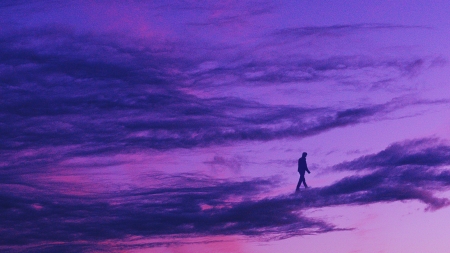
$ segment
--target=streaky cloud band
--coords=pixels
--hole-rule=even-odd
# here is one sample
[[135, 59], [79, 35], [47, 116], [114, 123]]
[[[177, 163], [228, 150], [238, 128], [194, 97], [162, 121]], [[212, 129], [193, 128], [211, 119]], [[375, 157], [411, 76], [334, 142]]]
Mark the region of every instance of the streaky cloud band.
[[[450, 147], [443, 142], [436, 148], [431, 148], [437, 144], [437, 139], [420, 139], [393, 144], [377, 154], [358, 158], [350, 162], [336, 165], [335, 170], [345, 166], [353, 170], [364, 170], [369, 167], [369, 173], [345, 177], [327, 186], [309, 189], [297, 194], [266, 197], [264, 193], [280, 185], [280, 181], [275, 179], [255, 179], [239, 181], [219, 180], [194, 174], [176, 175], [157, 175], [153, 178], [162, 182], [161, 187], [155, 188], [137, 188], [126, 191], [115, 191], [102, 194], [78, 196], [50, 191], [44, 192], [36, 188], [27, 188], [19, 193], [2, 183], [0, 195], [2, 204], [1, 215], [6, 218], [1, 220], [0, 244], [9, 246], [32, 245], [41, 242], [63, 241], [69, 248], [72, 242], [92, 243], [93, 247], [103, 240], [120, 240], [132, 236], [157, 239], [172, 236], [183, 238], [222, 235], [234, 235], [245, 236], [261, 240], [270, 240], [287, 238], [295, 236], [347, 230], [352, 228], [340, 228], [323, 220], [310, 218], [303, 215], [302, 211], [314, 208], [361, 205], [417, 200], [427, 205], [426, 210], [436, 210], [450, 205], [449, 199], [434, 197], [435, 193], [450, 190], [450, 173], [446, 167], [449, 163], [448, 151]], [[425, 156], [429, 159], [416, 159]]]

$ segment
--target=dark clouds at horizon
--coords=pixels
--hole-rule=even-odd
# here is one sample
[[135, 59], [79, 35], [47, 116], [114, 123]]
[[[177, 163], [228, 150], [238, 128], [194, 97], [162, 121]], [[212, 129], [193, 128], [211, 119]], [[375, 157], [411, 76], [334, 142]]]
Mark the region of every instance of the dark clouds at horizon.
[[[337, 206], [362, 205], [400, 201], [417, 200], [426, 204], [428, 210], [435, 210], [445, 207], [450, 203], [448, 199], [435, 197], [434, 194], [450, 189], [450, 173], [447, 166], [450, 162], [450, 146], [433, 139], [418, 139], [394, 144], [376, 154], [365, 156], [335, 166], [335, 169], [364, 170], [368, 166], [373, 169], [370, 173], [345, 177], [327, 186], [305, 190], [298, 194], [264, 197], [273, 188], [279, 187], [281, 182], [276, 179], [255, 179], [239, 181], [219, 180], [194, 174], [170, 175], [156, 175], [155, 180], [160, 180], [162, 186], [155, 188], [138, 188], [126, 191], [116, 191], [93, 195], [74, 195], [61, 193], [48, 187], [44, 191], [38, 187], [26, 187], [19, 184], [4, 185], [1, 189], [2, 217], [8, 217], [2, 220], [1, 244], [10, 247], [33, 247], [43, 242], [47, 244], [54, 242], [66, 242], [62, 245], [55, 246], [55, 251], [74, 246], [98, 249], [98, 242], [105, 240], [123, 240], [131, 236], [141, 236], [163, 241], [172, 236], [184, 238], [201, 237], [211, 235], [242, 235], [259, 240], [270, 240], [288, 238], [294, 236], [341, 231], [355, 228], [340, 228], [327, 221], [302, 215], [302, 210]], [[427, 156], [427, 160], [410, 158]]]

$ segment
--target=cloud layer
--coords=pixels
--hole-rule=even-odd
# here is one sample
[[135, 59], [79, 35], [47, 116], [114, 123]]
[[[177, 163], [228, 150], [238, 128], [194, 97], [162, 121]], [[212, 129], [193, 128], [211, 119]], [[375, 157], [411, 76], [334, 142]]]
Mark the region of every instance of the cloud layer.
[[88, 244], [96, 245], [103, 240], [113, 240], [120, 241], [134, 236], [147, 238], [192, 237], [223, 235], [242, 235], [267, 240], [285, 238], [294, 236], [352, 229], [336, 227], [327, 221], [309, 218], [301, 214], [303, 210], [345, 205], [361, 205], [386, 202], [416, 200], [427, 204], [427, 210], [434, 210], [447, 206], [450, 202], [446, 199], [435, 197], [435, 193], [450, 189], [450, 171], [445, 167], [449, 164], [450, 147], [433, 139], [421, 139], [393, 144], [381, 152], [336, 165], [335, 169], [365, 170], [370, 167], [370, 173], [346, 177], [328, 186], [306, 190], [298, 194], [264, 197], [268, 192], [282, 182], [274, 179], [255, 179], [240, 181], [219, 180], [190, 174], [176, 176], [162, 175], [154, 175], [153, 178], [160, 181], [161, 187], [146, 189], [136, 189], [92, 195], [73, 195], [41, 190], [37, 187], [18, 184], [3, 185], [1, 191], [1, 215], [6, 218], [1, 221], [3, 229], [0, 235], [2, 245], [17, 247], [21, 245], [35, 246], [43, 242], [49, 243], [62, 242], [69, 247], [73, 244], [84, 247]]
[[[147, 3], [136, 1], [127, 3], [106, 1], [70, 3], [58, 1], [1, 1], [0, 42], [0, 214], [0, 250], [38, 252], [60, 252], [105, 251], [186, 243], [193, 239], [206, 243], [224, 236], [235, 236], [260, 240], [269, 240], [355, 229], [336, 227], [332, 221], [308, 217], [304, 211], [311, 209], [399, 201], [421, 201], [430, 211], [448, 206], [448, 200], [436, 196], [439, 192], [448, 190], [450, 149], [448, 144], [436, 140], [424, 139], [395, 143], [381, 152], [336, 165], [330, 169], [336, 171], [350, 171], [355, 174], [323, 187], [310, 189], [297, 195], [274, 195], [273, 190], [281, 186], [280, 180], [259, 178], [221, 180], [196, 174], [153, 174], [148, 180], [148, 188], [120, 184], [116, 169], [130, 170], [125, 163], [139, 154], [164, 154], [184, 149], [227, 146], [312, 136], [339, 128], [391, 118], [414, 107], [449, 103], [444, 100], [435, 101], [404, 97], [405, 84], [433, 66], [445, 63], [442, 57], [425, 55], [408, 50], [408, 54], [396, 53], [403, 45], [379, 45], [389, 53], [378, 53], [376, 45], [353, 47], [346, 37], [425, 29], [421, 26], [369, 23], [314, 26], [300, 26], [295, 22], [274, 27], [269, 19], [281, 5], [269, 1], [262, 3], [235, 1], [219, 3], [207, 1], [157, 2]], [[227, 168], [237, 174], [248, 161], [242, 157], [219, 153], [204, 164], [217, 168]], [[371, 100], [361, 96], [354, 98], [355, 90], [391, 92], [396, 89], [403, 91]], [[116, 181], [107, 186], [92, 181], [111, 176]], [[149, 175], [151, 164], [146, 164], [146, 172], [129, 172], [135, 176]], [[346, 89], [345, 95], [337, 94], [336, 89]], [[313, 94], [319, 94], [320, 101], [314, 101]], [[335, 101], [326, 101], [335, 95]], [[300, 93], [304, 101], [296, 98]]]
[[283, 67], [284, 61], [259, 58], [256, 52], [251, 53], [254, 61], [230, 61], [226, 60], [227, 51], [215, 50], [216, 57], [225, 61], [218, 65], [210, 64], [206, 55], [191, 56], [189, 44], [184, 42], [163, 43], [156, 40], [144, 45], [130, 39], [118, 39], [110, 35], [79, 34], [68, 28], [51, 26], [35, 29], [25, 29], [2, 33], [0, 40], [0, 90], [3, 96], [0, 106], [0, 147], [4, 170], [44, 167], [51, 161], [55, 163], [76, 156], [128, 153], [138, 150], [165, 150], [179, 148], [203, 147], [249, 141], [265, 141], [286, 138], [311, 136], [336, 128], [365, 122], [382, 117], [388, 113], [420, 101], [395, 100], [382, 104], [369, 104], [347, 108], [336, 108], [316, 106], [271, 105], [239, 97], [210, 95], [202, 96], [202, 89], [232, 75], [234, 82], [219, 85], [226, 87], [242, 86], [254, 81], [266, 81], [281, 84], [285, 81], [307, 82], [327, 78], [336, 79], [337, 75], [349, 76], [348, 70], [393, 68], [408, 75], [421, 69], [427, 59], [399, 60], [381, 60], [346, 57], [334, 57], [326, 59], [302, 59], [293, 64], [287, 61], [286, 66], [293, 71], [305, 71], [312, 74], [313, 79], [301, 75], [292, 79]]

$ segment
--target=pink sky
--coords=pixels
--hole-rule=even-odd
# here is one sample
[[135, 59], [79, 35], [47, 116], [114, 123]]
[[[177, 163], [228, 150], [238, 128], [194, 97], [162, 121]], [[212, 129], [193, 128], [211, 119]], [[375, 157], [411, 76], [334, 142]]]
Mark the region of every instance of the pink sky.
[[[448, 1], [383, 1], [379, 2], [297, 1], [100, 1], [3, 1], [0, 5], [0, 150], [0, 211], [2, 215], [0, 249], [12, 251], [145, 252], [448, 252], [450, 179], [450, 82], [450, 25]], [[297, 160], [306, 150], [309, 170], [306, 179], [311, 188], [293, 194], [298, 179]]]

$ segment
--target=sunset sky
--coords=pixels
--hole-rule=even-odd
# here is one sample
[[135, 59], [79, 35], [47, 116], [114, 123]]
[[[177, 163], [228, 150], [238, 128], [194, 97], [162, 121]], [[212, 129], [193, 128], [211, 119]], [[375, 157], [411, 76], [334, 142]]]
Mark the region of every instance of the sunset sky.
[[[280, 252], [284, 253], [303, 252], [449, 252], [450, 212], [450, 1], [169, 1], [61, 0], [43, 1], [1, 0], [0, 5], [0, 217], [0, 252]], [[298, 180], [297, 161], [303, 152], [308, 152], [307, 161], [311, 174], [305, 175], [309, 188], [294, 192]]]

